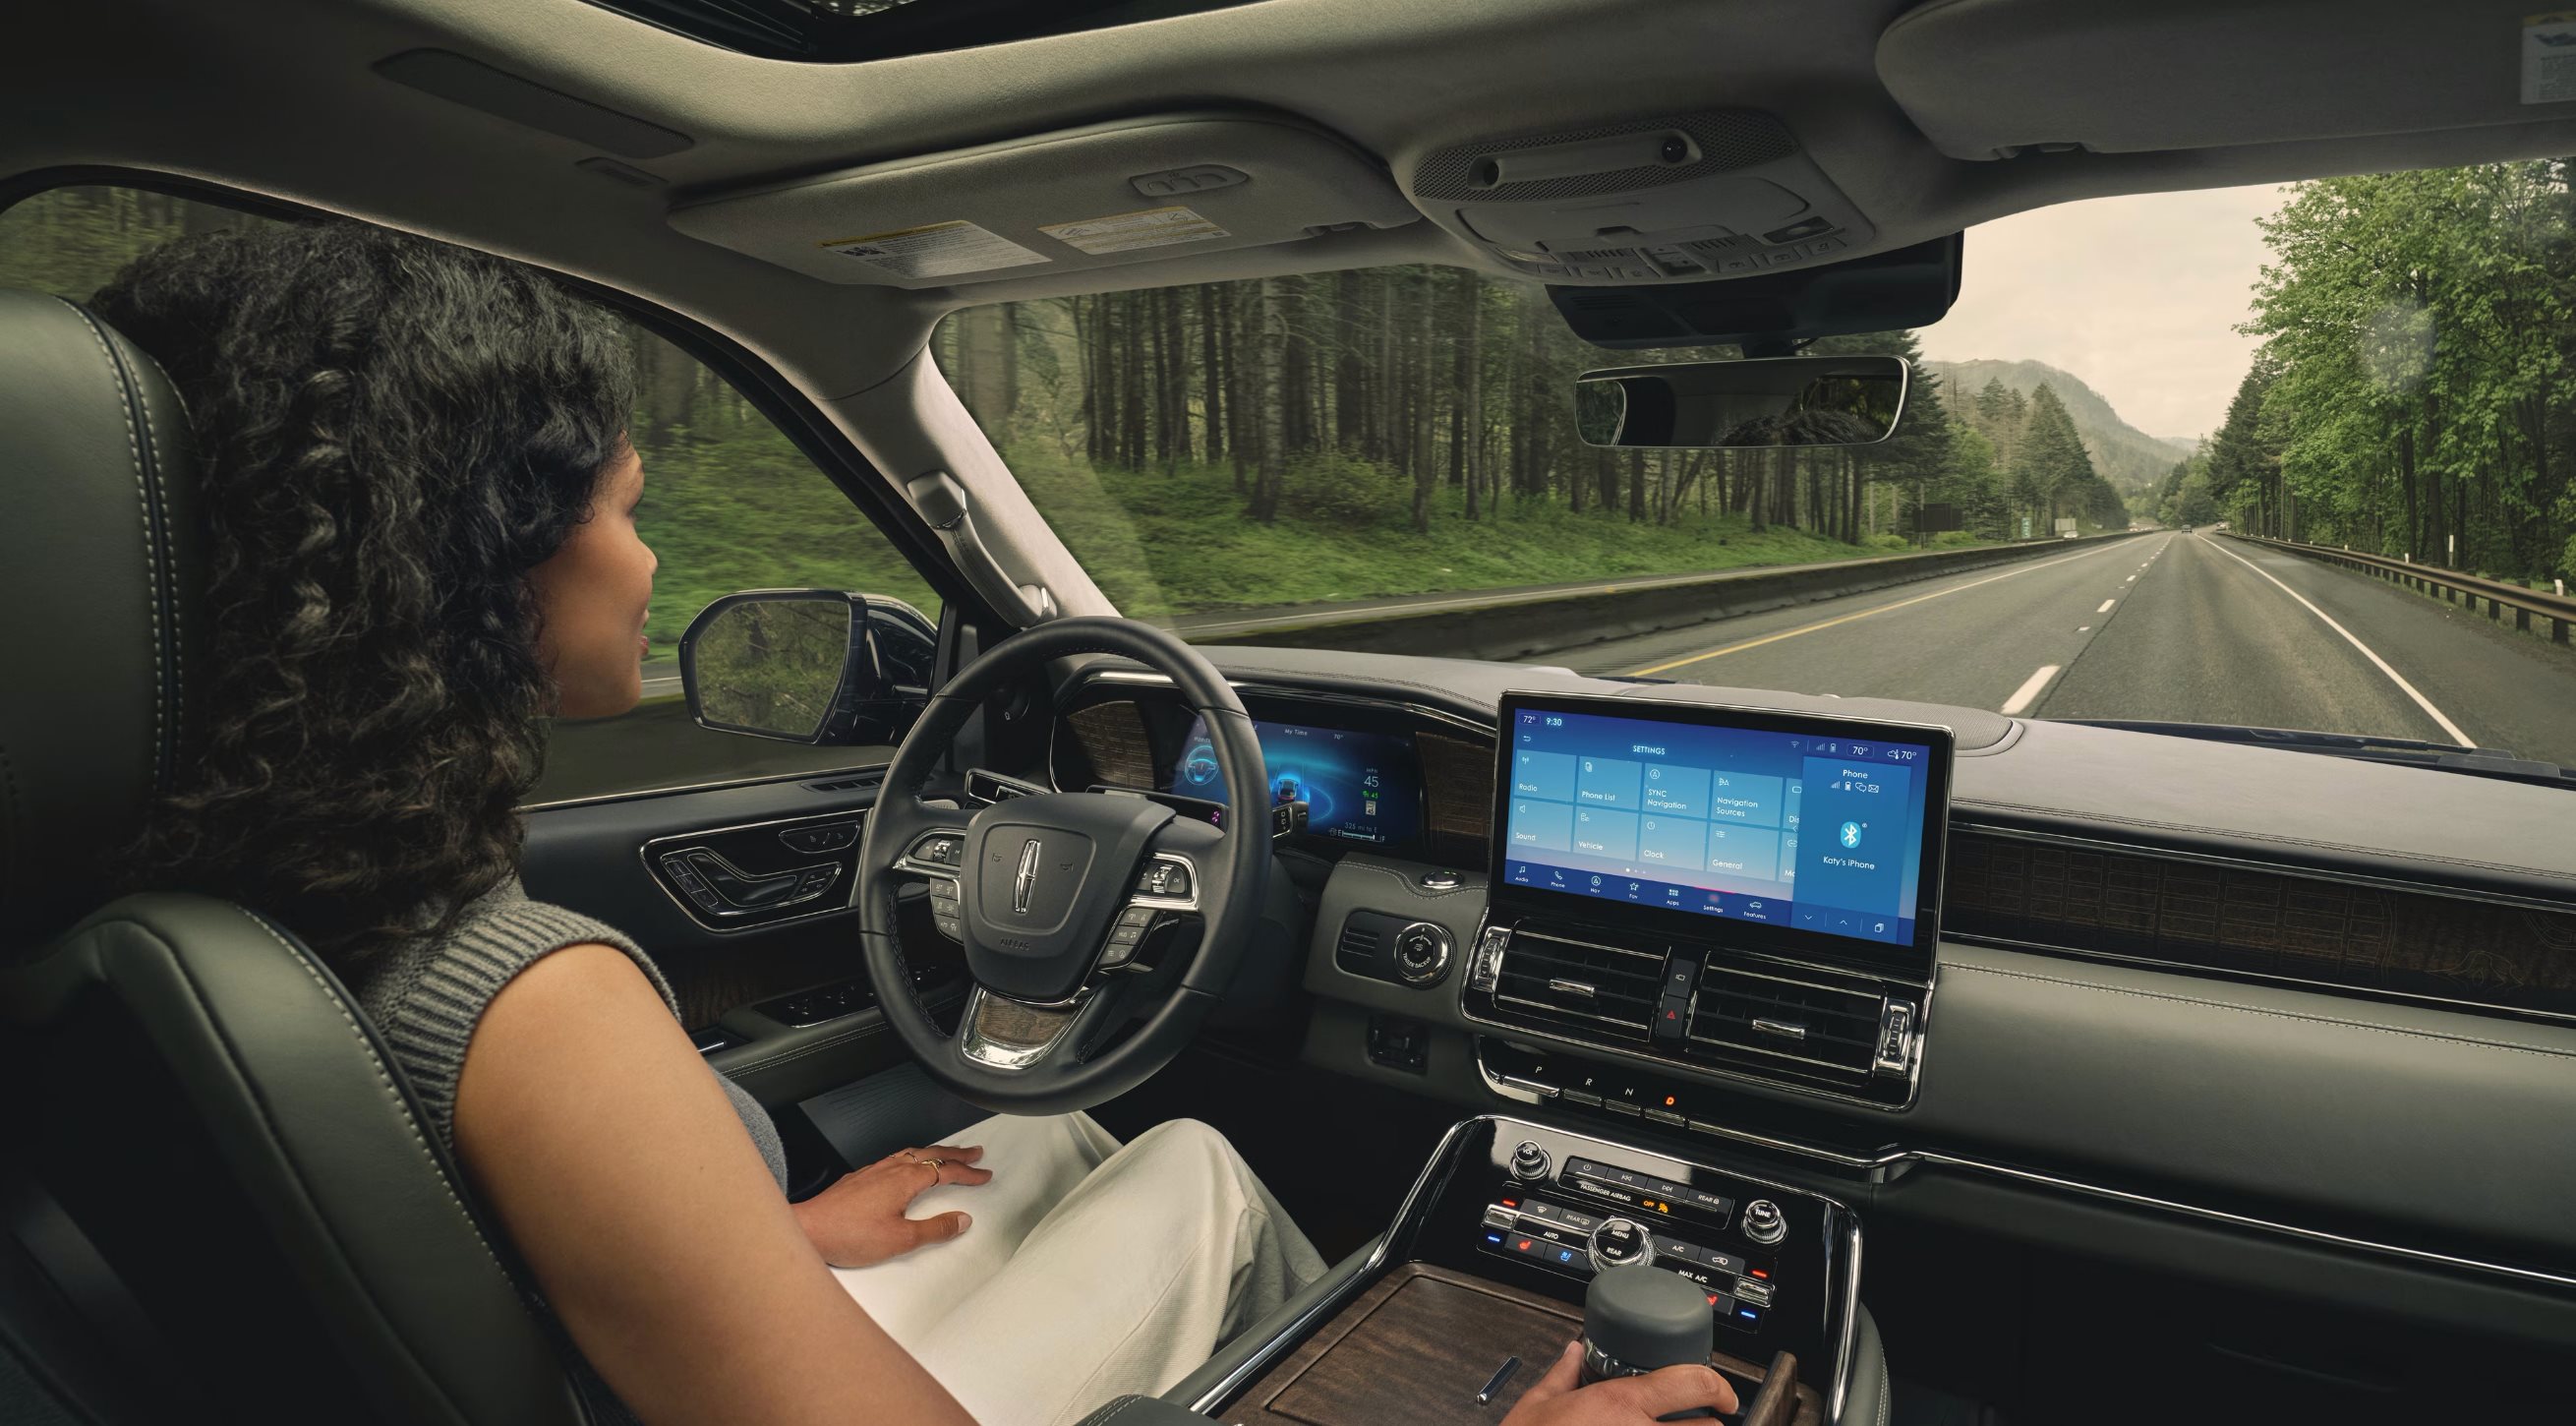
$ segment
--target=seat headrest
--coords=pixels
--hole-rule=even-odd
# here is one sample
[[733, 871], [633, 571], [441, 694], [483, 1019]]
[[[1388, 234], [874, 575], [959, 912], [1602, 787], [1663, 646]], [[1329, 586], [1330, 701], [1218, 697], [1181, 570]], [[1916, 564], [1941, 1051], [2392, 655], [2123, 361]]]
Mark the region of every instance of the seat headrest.
[[108, 895], [118, 858], [154, 798], [171, 787], [189, 747], [189, 649], [203, 629], [203, 542], [196, 515], [197, 476], [183, 402], [152, 359], [90, 312], [67, 300], [0, 288], [0, 474], [10, 497], [0, 529], [0, 690], [0, 952], [20, 953], [92, 910]]

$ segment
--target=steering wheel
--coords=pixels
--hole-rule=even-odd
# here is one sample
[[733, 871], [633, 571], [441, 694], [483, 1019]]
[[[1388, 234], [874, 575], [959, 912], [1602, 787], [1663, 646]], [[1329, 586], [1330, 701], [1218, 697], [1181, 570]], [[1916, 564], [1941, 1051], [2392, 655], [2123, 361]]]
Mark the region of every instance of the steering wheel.
[[[996, 1113], [1054, 1114], [1097, 1105], [1143, 1082], [1177, 1054], [1230, 983], [1261, 906], [1273, 853], [1259, 794], [1267, 779], [1253, 724], [1231, 686], [1203, 657], [1166, 631], [1122, 618], [1060, 619], [1014, 635], [979, 658], [930, 699], [885, 774], [859, 850], [858, 897], [862, 951], [887, 1021], [934, 1082]], [[1084, 792], [1034, 794], [967, 811], [923, 800], [929, 777], [969, 717], [988, 698], [1047, 661], [1088, 652], [1131, 657], [1166, 676], [1202, 719], [1235, 807], [1222, 830], [1139, 796]], [[898, 937], [894, 894], [907, 876], [927, 880], [939, 929], [961, 941], [971, 984], [954, 1034], [942, 1030], [922, 1000]], [[1139, 1010], [1136, 950], [1163, 919], [1194, 917], [1203, 922], [1196, 948], [1168, 994], [1135, 1034], [1112, 1045], [1109, 1038]]]

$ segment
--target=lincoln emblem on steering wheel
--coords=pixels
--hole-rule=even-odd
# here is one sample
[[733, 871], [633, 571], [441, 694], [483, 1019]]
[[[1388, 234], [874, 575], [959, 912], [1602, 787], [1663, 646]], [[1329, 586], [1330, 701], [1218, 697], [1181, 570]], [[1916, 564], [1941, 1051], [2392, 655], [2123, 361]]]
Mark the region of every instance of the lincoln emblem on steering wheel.
[[1037, 871], [1042, 845], [1040, 839], [1030, 838], [1024, 842], [1013, 886], [1012, 902], [1014, 913], [1021, 915], [1028, 914], [1036, 883]]

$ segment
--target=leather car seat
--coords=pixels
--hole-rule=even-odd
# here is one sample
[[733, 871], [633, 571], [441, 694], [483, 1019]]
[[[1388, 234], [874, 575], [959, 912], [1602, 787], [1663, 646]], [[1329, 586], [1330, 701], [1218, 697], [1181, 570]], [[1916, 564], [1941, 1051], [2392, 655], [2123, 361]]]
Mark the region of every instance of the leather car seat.
[[392, 1059], [343, 986], [289, 931], [242, 907], [197, 895], [114, 893], [111, 868], [150, 800], [185, 764], [201, 710], [191, 706], [191, 642], [204, 625], [192, 462], [180, 398], [146, 355], [74, 303], [0, 289], [0, 472], [11, 497], [0, 544], [0, 911], [0, 1216], [0, 1345], [90, 1419], [566, 1423], [587, 1419], [555, 1340], [521, 1295], [504, 1242], [478, 1215]]

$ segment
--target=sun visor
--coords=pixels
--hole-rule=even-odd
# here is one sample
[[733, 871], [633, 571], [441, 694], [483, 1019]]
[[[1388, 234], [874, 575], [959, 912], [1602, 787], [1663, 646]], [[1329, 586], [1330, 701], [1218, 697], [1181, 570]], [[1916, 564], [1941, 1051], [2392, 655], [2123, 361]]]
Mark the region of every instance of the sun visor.
[[1942, 152], [1956, 159], [1996, 159], [2029, 150], [2164, 151], [2549, 124], [2555, 148], [2535, 134], [2535, 153], [2561, 151], [2576, 115], [2576, 12], [2533, 14], [2537, 7], [2394, 0], [1936, 0], [1894, 21], [1876, 47], [1877, 73], [1905, 112]]
[[1178, 115], [1113, 122], [710, 197], [673, 210], [668, 221], [680, 232], [829, 282], [920, 289], [1119, 265], [1304, 239], [1317, 233], [1403, 226], [1419, 218], [1375, 161], [1320, 129], [1285, 120], [1215, 115]]

